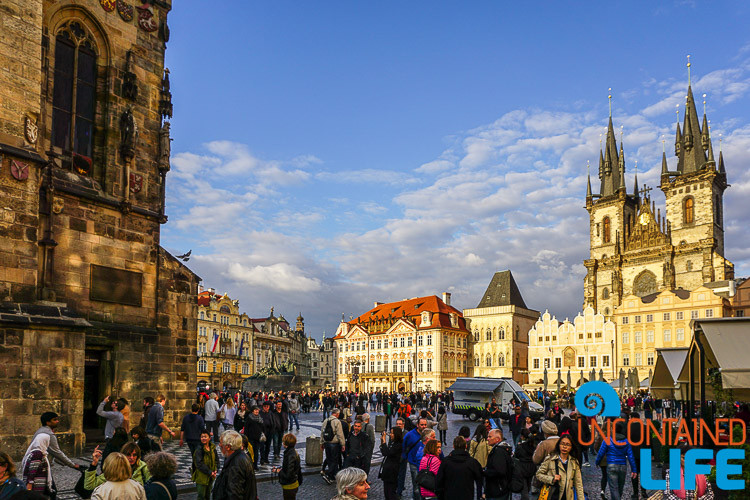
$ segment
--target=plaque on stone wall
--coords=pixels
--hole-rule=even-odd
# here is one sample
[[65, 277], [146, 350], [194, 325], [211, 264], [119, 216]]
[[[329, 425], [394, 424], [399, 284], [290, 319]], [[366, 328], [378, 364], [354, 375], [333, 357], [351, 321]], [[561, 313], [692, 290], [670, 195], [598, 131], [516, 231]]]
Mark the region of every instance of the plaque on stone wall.
[[140, 307], [142, 304], [142, 273], [91, 264], [91, 273], [90, 300], [115, 303]]

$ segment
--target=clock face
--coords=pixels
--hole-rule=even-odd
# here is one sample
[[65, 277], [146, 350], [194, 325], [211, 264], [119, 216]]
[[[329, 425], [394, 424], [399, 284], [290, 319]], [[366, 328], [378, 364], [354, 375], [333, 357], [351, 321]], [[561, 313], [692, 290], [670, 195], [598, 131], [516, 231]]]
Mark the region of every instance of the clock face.
[[642, 225], [646, 225], [649, 223], [650, 219], [650, 217], [648, 213], [644, 213], [639, 216], [639, 223]]

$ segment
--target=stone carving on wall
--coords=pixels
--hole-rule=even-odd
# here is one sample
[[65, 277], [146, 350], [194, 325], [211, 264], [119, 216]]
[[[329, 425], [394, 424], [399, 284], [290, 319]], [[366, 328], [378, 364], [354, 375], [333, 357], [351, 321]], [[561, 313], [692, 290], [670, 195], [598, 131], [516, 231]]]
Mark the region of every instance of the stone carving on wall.
[[135, 100], [138, 92], [137, 79], [136, 75], [132, 71], [132, 51], [128, 51], [126, 57], [125, 72], [123, 76], [122, 93], [123, 97], [131, 100]]
[[171, 99], [172, 97], [170, 90], [169, 69], [165, 67], [162, 82], [162, 87], [160, 91], [159, 112], [163, 118], [172, 118], [173, 107]]
[[162, 126], [159, 133], [159, 143], [160, 153], [158, 166], [160, 171], [165, 172], [170, 170], [171, 139], [170, 136], [170, 123], [166, 120]]
[[128, 4], [123, 0], [117, 0], [116, 4], [118, 13], [123, 20], [129, 22], [133, 20], [134, 14], [134, 10], [132, 6]]
[[153, 32], [158, 29], [158, 25], [155, 19], [153, 8], [149, 3], [145, 3], [141, 6], [136, 8], [138, 12], [138, 18], [137, 23], [140, 28], [147, 32]]
[[633, 294], [639, 297], [642, 297], [658, 291], [656, 276], [650, 271], [646, 270], [642, 272], [635, 278], [633, 286]]
[[24, 131], [26, 140], [31, 144], [34, 145], [36, 144], [38, 137], [38, 126], [36, 121], [37, 120], [27, 115], [26, 114], [24, 122]]
[[673, 263], [669, 260], [663, 263], [663, 286], [668, 289], [675, 289], [675, 269]]
[[137, 131], [135, 121], [131, 109], [127, 108], [122, 114], [120, 118], [120, 132], [121, 136], [120, 145], [120, 155], [127, 161], [131, 160], [135, 154], [135, 144]]

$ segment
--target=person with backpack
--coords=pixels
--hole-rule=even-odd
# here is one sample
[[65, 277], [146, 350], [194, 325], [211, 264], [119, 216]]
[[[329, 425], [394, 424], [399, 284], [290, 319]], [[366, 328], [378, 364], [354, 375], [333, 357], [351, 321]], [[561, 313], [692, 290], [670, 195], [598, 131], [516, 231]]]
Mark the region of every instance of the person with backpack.
[[442, 449], [441, 442], [433, 438], [424, 443], [424, 453], [420, 461], [417, 475], [415, 480], [415, 484], [420, 486], [419, 492], [422, 500], [437, 499], [437, 474], [440, 468], [441, 462], [440, 456]]
[[487, 458], [491, 449], [491, 447], [487, 440], [488, 434], [486, 426], [482, 423], [478, 424], [473, 437], [468, 445], [469, 455], [473, 458], [477, 460], [482, 468], [486, 467], [487, 463]]
[[339, 463], [341, 455], [346, 449], [346, 443], [341, 423], [339, 419], [340, 411], [337, 407], [331, 411], [331, 415], [323, 422], [321, 429], [321, 446], [325, 451], [327, 470], [324, 474], [324, 469], [321, 470], [324, 479], [329, 485], [333, 484], [337, 473], [339, 469]]
[[417, 458], [417, 453], [419, 450], [419, 444], [421, 443], [422, 433], [427, 427], [427, 423], [426, 419], [418, 419], [416, 428], [408, 432], [404, 437], [403, 452], [402, 457], [408, 462], [409, 470], [412, 479], [413, 497], [414, 500], [420, 500], [419, 495], [419, 490], [415, 485], [415, 481], [419, 466], [419, 462]]
[[484, 481], [484, 493], [486, 500], [511, 500], [511, 491], [510, 484], [513, 472], [512, 455], [512, 449], [510, 445], [504, 441], [502, 429], [492, 429], [488, 435], [488, 444], [492, 447], [487, 460], [487, 464], [483, 471]]
[[471, 457], [467, 450], [467, 444], [463, 436], [456, 436], [453, 442], [453, 451], [446, 457], [442, 461], [437, 476], [437, 497], [441, 500], [473, 500], [476, 488], [476, 498], [481, 497], [482, 468], [477, 460]]
[[550, 495], [550, 498], [558, 500], [585, 499], [582, 475], [580, 465], [575, 456], [575, 445], [570, 435], [562, 435], [556, 444], [553, 453], [545, 459], [536, 474], [536, 478], [545, 485], [549, 485], [556, 491], [556, 495]]
[[444, 405], [440, 405], [438, 409], [437, 422], [437, 429], [439, 433], [439, 438], [441, 443], [445, 444], [447, 440], [448, 421], [447, 416], [446, 410]]

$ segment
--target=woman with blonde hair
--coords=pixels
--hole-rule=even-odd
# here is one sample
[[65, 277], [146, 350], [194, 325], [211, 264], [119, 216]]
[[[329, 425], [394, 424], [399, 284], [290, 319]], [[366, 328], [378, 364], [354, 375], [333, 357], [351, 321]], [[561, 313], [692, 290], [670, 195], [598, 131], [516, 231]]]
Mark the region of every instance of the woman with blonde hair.
[[[221, 407], [219, 411], [224, 414], [222, 421], [225, 430], [234, 430], [234, 422], [235, 416], [237, 412], [234, 401], [232, 397], [228, 397], [224, 403]], [[239, 431], [241, 429], [235, 429]]]
[[143, 486], [131, 478], [132, 471], [127, 457], [121, 453], [117, 452], [113, 452], [107, 457], [102, 466], [103, 474], [107, 481], [95, 488], [90, 499], [94, 500], [146, 500], [146, 494]]

